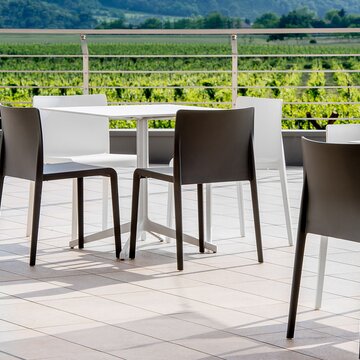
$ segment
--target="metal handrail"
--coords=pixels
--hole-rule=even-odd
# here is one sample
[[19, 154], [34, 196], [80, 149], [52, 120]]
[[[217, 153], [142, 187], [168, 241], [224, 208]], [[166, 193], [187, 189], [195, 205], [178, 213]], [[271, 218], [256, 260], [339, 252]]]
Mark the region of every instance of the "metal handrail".
[[[346, 85], [273, 85], [246, 85], [238, 84], [238, 75], [243, 74], [299, 74], [310, 75], [319, 72], [326, 74], [360, 74], [360, 69], [296, 69], [292, 70], [286, 69], [241, 69], [239, 60], [254, 58], [260, 59], [271, 58], [358, 58], [360, 54], [354, 53], [318, 54], [314, 53], [306, 54], [293, 53], [277, 54], [239, 54], [237, 36], [250, 35], [297, 34], [327, 35], [332, 34], [360, 34], [360, 28], [349, 28], [331, 29], [325, 28], [323, 29], [222, 29], [206, 30], [202, 29], [190, 30], [166, 29], [162, 30], [124, 29], [115, 30], [73, 29], [0, 29], [0, 34], [12, 34], [75, 35], [80, 36], [80, 54], [0, 54], [0, 58], [61, 58], [65, 59], [70, 58], [82, 60], [82, 65], [79, 70], [63, 69], [59, 70], [23, 69], [16, 70], [8, 69], [0, 69], [0, 74], [10, 73], [59, 74], [82, 74], [83, 80], [81, 85], [58, 85], [63, 89], [82, 89], [83, 93], [89, 93], [90, 89], [96, 90], [101, 89], [200, 89], [208, 90], [213, 89], [230, 89], [232, 93], [231, 102], [224, 100], [221, 104], [234, 106], [239, 89], [286, 89], [291, 90], [312, 89], [337, 90], [341, 89], [358, 90], [360, 86], [350, 83]], [[88, 35], [94, 36], [99, 35], [165, 35], [169, 36], [178, 35], [220, 35], [230, 37], [231, 53], [227, 54], [135, 54], [131, 55], [119, 54], [90, 54], [88, 46]], [[124, 59], [128, 58], [139, 59], [163, 58], [190, 59], [199, 59], [214, 58], [231, 60], [231, 68], [215, 70], [132, 70], [125, 69], [107, 70], [91, 70], [90, 65], [91, 59]], [[91, 85], [91, 74], [137, 74], [141, 75], [162, 74], [184, 75], [189, 74], [218, 74], [229, 75], [229, 83], [225, 85], [149, 85], [143, 86], [139, 85], [103, 86]], [[292, 101], [284, 101], [284, 105], [359, 105], [360, 101], [306, 101], [302, 102]], [[50, 89], [54, 86], [40, 85], [6, 85], [0, 84], [0, 89]], [[219, 104], [213, 101], [196, 101], [191, 104]], [[326, 118], [316, 118], [312, 120], [329, 120]], [[307, 118], [301, 118], [297, 117], [296, 120], [310, 120]], [[295, 120], [290, 117], [283, 120]], [[344, 117], [339, 120], [350, 120]]]
[[0, 33], [7, 34], [65, 34], [76, 35], [74, 34], [87, 35], [258, 35], [281, 34], [341, 34], [358, 33], [360, 32], [360, 28], [287, 28], [265, 29], [243, 28], [239, 29], [0, 29]]

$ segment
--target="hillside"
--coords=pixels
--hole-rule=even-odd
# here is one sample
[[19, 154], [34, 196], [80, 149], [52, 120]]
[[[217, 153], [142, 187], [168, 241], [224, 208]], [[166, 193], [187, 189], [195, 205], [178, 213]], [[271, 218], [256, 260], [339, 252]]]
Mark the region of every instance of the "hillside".
[[199, 15], [204, 16], [212, 12], [218, 12], [222, 15], [252, 20], [267, 12], [274, 12], [280, 15], [287, 13], [292, 10], [306, 6], [322, 17], [328, 10], [344, 8], [347, 13], [360, 14], [360, 0], [248, 0], [151, 0], [28, 0], [0, 0], [0, 27], [5, 28], [94, 28], [99, 21], [115, 19], [131, 13], [131, 22], [137, 24], [136, 17], [142, 20], [146, 17], [171, 17], [175, 16], [186, 17]]
[[[85, 1], [81, 0], [72, 1], [52, 1], [12, 0], [0, 0], [0, 27], [5, 28], [81, 28], [79, 27], [91, 28], [95, 26], [97, 22], [93, 17], [91, 12], [87, 10], [88, 6]], [[101, 7], [97, 0], [90, 0], [86, 2], [94, 8]]]
[[118, 8], [124, 10], [139, 11], [148, 13], [165, 15], [180, 16], [205, 15], [211, 12], [217, 11], [224, 15], [244, 18], [248, 18], [252, 20], [266, 12], [274, 12], [281, 15], [298, 8], [305, 7], [315, 11], [318, 15], [323, 16], [329, 9], [339, 9], [344, 8], [346, 12], [356, 13], [360, 13], [360, 0], [255, 0], [180, 0], [154, 0], [150, 1], [146, 0], [99, 0], [104, 6]]

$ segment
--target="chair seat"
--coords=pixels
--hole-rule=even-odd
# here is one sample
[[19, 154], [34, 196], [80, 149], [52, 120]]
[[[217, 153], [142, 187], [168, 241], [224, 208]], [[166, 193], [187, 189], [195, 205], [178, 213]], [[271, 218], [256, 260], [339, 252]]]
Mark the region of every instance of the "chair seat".
[[100, 175], [105, 176], [116, 171], [112, 168], [102, 167], [72, 162], [65, 162], [67, 163], [44, 164], [43, 173], [43, 178], [45, 181], [49, 180], [62, 179], [81, 177], [93, 176]]
[[59, 156], [47, 157], [46, 160], [47, 163], [51, 163], [68, 162], [72, 161], [78, 163], [87, 164], [96, 166], [123, 167], [136, 167], [137, 163], [137, 156], [132, 154], [118, 154], [102, 153], [100, 154], [81, 155], [75, 156]]
[[165, 166], [163, 167], [139, 168], [135, 170], [140, 176], [145, 177], [153, 178], [169, 182], [173, 182], [174, 180], [173, 171], [173, 167]]

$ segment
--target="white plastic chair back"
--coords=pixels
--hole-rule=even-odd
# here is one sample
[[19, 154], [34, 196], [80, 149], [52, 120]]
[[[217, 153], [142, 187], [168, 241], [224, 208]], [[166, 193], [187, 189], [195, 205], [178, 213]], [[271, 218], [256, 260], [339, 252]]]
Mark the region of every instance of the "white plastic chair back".
[[[65, 158], [68, 156], [87, 155], [100, 153], [109, 153], [110, 142], [109, 137], [109, 122], [107, 117], [103, 117], [41, 110], [41, 116], [44, 144], [44, 158], [46, 162], [51, 162], [58, 158]], [[107, 100], [105, 94], [95, 94], [93, 95], [53, 96], [34, 96], [33, 101], [33, 106], [38, 108], [55, 107], [90, 106], [107, 106]]]
[[360, 124], [338, 124], [334, 125], [327, 125], [326, 130], [326, 140], [327, 142], [336, 143], [347, 143], [353, 141], [360, 141]]
[[281, 129], [282, 109], [282, 105], [283, 101], [280, 99], [258, 98], [252, 97], [238, 97], [236, 103], [236, 108], [255, 107], [254, 146], [256, 169], [277, 169], [279, 165], [284, 159], [283, 145]]

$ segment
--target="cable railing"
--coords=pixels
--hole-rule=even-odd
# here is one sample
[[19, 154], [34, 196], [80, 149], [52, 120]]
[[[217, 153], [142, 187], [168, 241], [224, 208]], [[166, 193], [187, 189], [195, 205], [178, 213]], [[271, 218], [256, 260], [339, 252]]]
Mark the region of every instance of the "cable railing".
[[[281, 97], [284, 101], [283, 119], [287, 128], [295, 128], [309, 121], [360, 121], [360, 61], [359, 28], [341, 29], [231, 29], [207, 30], [44, 30], [0, 29], [1, 38], [0, 43], [0, 102], [16, 105], [31, 105], [31, 98], [35, 95], [59, 94], [66, 95], [104, 92], [112, 104], [177, 102], [176, 103], [228, 108], [234, 107], [238, 96]], [[277, 42], [267, 42], [266, 36], [277, 34], [299, 37]], [[11, 42], [12, 36], [21, 34], [23, 40], [22, 44]], [[59, 42], [58, 38], [72, 36], [72, 41], [66, 40]]]

